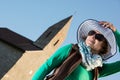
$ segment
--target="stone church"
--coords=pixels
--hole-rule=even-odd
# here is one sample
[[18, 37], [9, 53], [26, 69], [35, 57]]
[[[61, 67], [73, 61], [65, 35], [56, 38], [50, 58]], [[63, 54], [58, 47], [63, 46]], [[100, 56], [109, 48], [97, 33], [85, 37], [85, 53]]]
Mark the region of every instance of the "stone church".
[[7, 28], [0, 28], [0, 79], [3, 80], [31, 80], [31, 78], [34, 73], [44, 61], [52, 55], [61, 45], [64, 41], [67, 35], [67, 33], [69, 29], [71, 23], [72, 17], [73, 16], [70, 16], [66, 18], [49, 27], [36, 41], [32, 41], [29, 39]]

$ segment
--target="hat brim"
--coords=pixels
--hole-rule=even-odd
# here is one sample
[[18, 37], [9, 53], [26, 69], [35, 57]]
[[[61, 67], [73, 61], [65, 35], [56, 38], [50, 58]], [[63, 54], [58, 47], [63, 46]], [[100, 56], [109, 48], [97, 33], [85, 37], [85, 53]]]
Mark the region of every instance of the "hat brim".
[[92, 19], [87, 19], [89, 20], [84, 20], [86, 21], [82, 22], [82, 25], [81, 23], [77, 31], [77, 38], [78, 44], [79, 42], [85, 40], [82, 38], [86, 36], [87, 37], [89, 31], [94, 30], [96, 30], [103, 34], [104, 36], [107, 40], [108, 41], [110, 50], [109, 49], [108, 53], [102, 56], [103, 60], [107, 60], [108, 59], [114, 55], [115, 55], [116, 51], [116, 40], [114, 34], [111, 29], [107, 28], [105, 28], [99, 24], [99, 21]]

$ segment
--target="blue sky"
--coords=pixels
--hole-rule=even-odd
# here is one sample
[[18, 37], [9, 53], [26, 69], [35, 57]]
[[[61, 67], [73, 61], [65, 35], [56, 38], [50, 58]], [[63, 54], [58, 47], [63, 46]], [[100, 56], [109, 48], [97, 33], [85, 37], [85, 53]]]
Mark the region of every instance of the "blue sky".
[[[0, 0], [0, 27], [6, 27], [28, 38], [34, 41], [50, 26], [71, 15], [73, 15], [73, 19], [66, 39], [63, 45], [65, 45], [69, 43], [76, 43], [76, 33], [77, 29], [81, 22], [87, 19], [95, 19], [101, 21], [108, 21], [113, 23], [120, 32], [120, 0], [58, 0], [60, 1], [56, 0]], [[118, 73], [111, 76], [104, 78], [98, 79], [101, 80], [118, 80], [119, 76], [120, 78], [120, 73]], [[120, 58], [120, 56], [117, 52], [117, 56], [116, 54], [112, 59], [109, 60], [112, 61], [119, 60]]]

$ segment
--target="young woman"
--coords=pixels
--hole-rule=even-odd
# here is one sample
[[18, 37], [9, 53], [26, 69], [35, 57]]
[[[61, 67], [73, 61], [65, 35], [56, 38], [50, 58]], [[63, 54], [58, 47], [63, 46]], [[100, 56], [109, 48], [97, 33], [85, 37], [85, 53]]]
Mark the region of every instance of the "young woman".
[[[43, 64], [37, 71], [32, 78], [32, 80], [44, 80], [45, 76], [55, 68], [57, 67], [67, 58], [72, 47], [72, 44], [68, 44], [70, 45], [67, 45], [63, 47], [58, 50]], [[99, 42], [100, 41], [96, 39], [101, 39], [102, 38], [97, 36], [96, 38], [96, 34], [99, 34], [96, 31], [104, 31], [99, 29], [96, 30], [96, 27], [99, 28], [97, 27], [99, 26], [95, 26], [95, 28], [93, 28], [94, 26], [93, 24], [89, 24], [89, 28], [91, 30], [87, 30], [85, 33], [84, 34], [84, 30], [86, 30], [86, 29], [79, 29], [78, 32], [83, 35], [83, 36], [80, 37], [79, 37], [80, 35], [78, 34], [78, 43], [79, 43], [85, 39], [81, 39], [84, 38], [82, 37], [86, 35], [88, 35], [85, 42], [86, 45], [91, 47], [91, 49], [93, 49], [92, 53], [96, 53], [100, 51], [101, 49], [101, 47], [97, 47], [103, 44]], [[84, 66], [83, 67], [81, 63], [80, 65], [78, 65], [76, 69], [69, 75], [64, 79], [67, 80], [93, 80], [93, 78], [94, 76], [92, 71], [91, 70], [87, 70]], [[104, 63], [102, 67], [103, 68], [99, 70], [99, 76], [97, 77], [102, 77], [107, 76], [114, 73], [115, 73], [120, 71], [119, 65], [120, 67], [120, 61], [116, 62], [107, 64]], [[115, 44], [113, 40], [110, 44], [110, 41], [109, 43], [110, 39], [114, 39], [114, 35], [113, 37], [112, 34], [110, 38], [106, 38], [107, 40], [108, 41], [111, 48], [110, 48], [111, 50], [109, 51], [108, 51], [107, 55], [102, 55], [102, 59], [105, 60], [111, 57], [112, 54], [109, 53], [114, 53], [115, 50], [115, 45], [113, 44]], [[88, 21], [90, 20], [86, 21], [85, 22], [89, 23], [87, 22], [98, 24], [98, 22], [93, 20]], [[91, 31], [92, 30], [94, 30], [95, 31], [94, 34], [89, 34], [87, 33]], [[102, 33], [105, 37], [109, 36], [107, 35], [102, 32]], [[118, 34], [115, 35], [118, 36]], [[112, 50], [112, 49], [114, 48], [114, 50]], [[82, 30], [83, 30], [83, 33], [82, 31]], [[88, 38], [89, 36], [89, 40]], [[113, 46], [114, 46], [113, 48], [112, 46]], [[91, 26], [93, 27], [90, 27]], [[95, 41], [96, 40], [96, 43]]]

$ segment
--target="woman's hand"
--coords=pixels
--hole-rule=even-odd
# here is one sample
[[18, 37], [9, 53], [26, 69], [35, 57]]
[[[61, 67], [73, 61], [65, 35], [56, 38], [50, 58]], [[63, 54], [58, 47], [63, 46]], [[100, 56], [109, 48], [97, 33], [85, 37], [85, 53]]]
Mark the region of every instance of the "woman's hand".
[[106, 28], [110, 28], [114, 33], [116, 30], [116, 29], [114, 25], [112, 23], [104, 21], [100, 21], [99, 24]]

